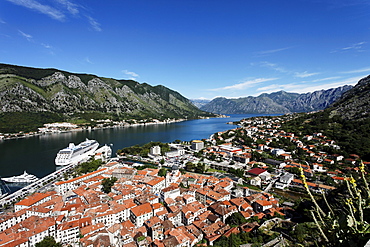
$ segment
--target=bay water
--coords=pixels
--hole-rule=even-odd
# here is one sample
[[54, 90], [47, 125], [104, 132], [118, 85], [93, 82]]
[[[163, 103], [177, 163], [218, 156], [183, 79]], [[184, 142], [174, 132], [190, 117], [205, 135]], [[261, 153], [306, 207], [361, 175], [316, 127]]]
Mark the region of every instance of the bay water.
[[25, 138], [0, 141], [0, 177], [7, 177], [21, 174], [25, 171], [38, 177], [42, 177], [55, 171], [56, 169], [54, 162], [55, 157], [59, 150], [66, 147], [72, 142], [78, 144], [87, 138], [97, 140], [101, 145], [108, 144], [112, 144], [113, 155], [119, 149], [135, 145], [141, 145], [152, 141], [168, 143], [176, 140], [189, 141], [199, 139], [205, 139], [214, 133], [234, 128], [236, 127], [226, 123], [256, 116], [256, 114], [236, 114], [226, 118], [216, 118], [192, 120], [169, 124], [163, 124], [143, 126], [125, 127], [91, 130], [87, 130], [53, 134], [47, 134]]

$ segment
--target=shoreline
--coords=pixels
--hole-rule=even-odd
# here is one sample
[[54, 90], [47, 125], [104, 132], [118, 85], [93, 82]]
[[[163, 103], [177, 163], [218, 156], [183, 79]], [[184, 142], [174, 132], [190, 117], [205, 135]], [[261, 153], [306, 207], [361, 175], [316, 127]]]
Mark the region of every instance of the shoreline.
[[[153, 125], [169, 124], [188, 121], [193, 119], [186, 119], [182, 118], [180, 119], [174, 119], [161, 121], [151, 122], [135, 123], [119, 122], [118, 124], [110, 126], [90, 127], [92, 126], [86, 127], [82, 127], [71, 129], [66, 130], [61, 128], [59, 129], [49, 129], [51, 130], [33, 132], [25, 133], [21, 132], [17, 133], [12, 133], [0, 134], [0, 142], [3, 141], [10, 140], [21, 139], [39, 136], [49, 134], [56, 134], [72, 132], [77, 131], [91, 131], [104, 129], [115, 128], [125, 128], [142, 126]], [[231, 116], [223, 115], [218, 115], [213, 118], [228, 118]], [[209, 119], [213, 117], [206, 117], [204, 118], [197, 118], [200, 119]], [[100, 124], [103, 125], [105, 124]]]
[[44, 135], [65, 133], [79, 131], [91, 131], [104, 129], [117, 128], [126, 128], [133, 127], [150, 125], [169, 124], [185, 121], [187, 121], [187, 119], [178, 119], [174, 120], [168, 121], [155, 122], [151, 122], [139, 123], [129, 124], [127, 123], [123, 125], [104, 126], [91, 128], [91, 126], [90, 126], [86, 128], [81, 128], [81, 127], [73, 129], [65, 130], [59, 130], [61, 129], [46, 131], [41, 131], [25, 133], [13, 133], [9, 134], [9, 133], [1, 135], [0, 137], [0, 141], [19, 139], [21, 139], [39, 136]]

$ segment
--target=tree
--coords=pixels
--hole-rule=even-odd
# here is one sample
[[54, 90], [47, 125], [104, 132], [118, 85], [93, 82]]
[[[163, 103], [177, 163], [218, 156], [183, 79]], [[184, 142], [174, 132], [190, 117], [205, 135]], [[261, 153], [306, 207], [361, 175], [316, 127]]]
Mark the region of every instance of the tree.
[[229, 173], [233, 174], [238, 177], [241, 178], [243, 178], [244, 174], [244, 170], [243, 169], [239, 169], [229, 168]]
[[79, 174], [83, 174], [97, 170], [98, 167], [101, 166], [102, 162], [100, 159], [96, 160], [94, 159], [88, 162], [85, 162], [80, 164], [77, 169]]
[[108, 193], [107, 194], [111, 192], [111, 188], [117, 180], [117, 178], [113, 177], [111, 178], [104, 178], [101, 184], [102, 184], [103, 188], [104, 189], [102, 189], [104, 193]]
[[291, 168], [287, 168], [286, 170], [291, 173], [293, 174], [300, 175], [300, 169], [297, 167], [289, 167]]
[[165, 177], [167, 173], [167, 169], [165, 168], [161, 168], [158, 173], [158, 176]]
[[204, 173], [205, 171], [205, 165], [202, 163], [198, 163], [200, 164], [197, 164], [195, 168], [195, 172], [200, 173]]
[[54, 238], [55, 237], [50, 236], [46, 236], [43, 240], [38, 243], [35, 244], [35, 247], [62, 247], [62, 244], [61, 243], [57, 243]]
[[185, 165], [185, 170], [188, 171], [193, 172], [195, 169], [195, 165], [191, 162], [187, 162]]
[[247, 222], [247, 221], [239, 212], [235, 212], [237, 213], [233, 213], [230, 217], [227, 218], [225, 222], [230, 225], [234, 225], [238, 226], [242, 224]]

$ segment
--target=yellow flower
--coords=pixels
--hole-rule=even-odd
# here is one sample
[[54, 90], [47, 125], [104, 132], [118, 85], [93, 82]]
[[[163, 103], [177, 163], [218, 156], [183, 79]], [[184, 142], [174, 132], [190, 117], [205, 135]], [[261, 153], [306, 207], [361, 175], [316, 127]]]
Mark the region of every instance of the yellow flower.
[[359, 167], [361, 172], [364, 173], [365, 171], [365, 169], [363, 161], [362, 160]]

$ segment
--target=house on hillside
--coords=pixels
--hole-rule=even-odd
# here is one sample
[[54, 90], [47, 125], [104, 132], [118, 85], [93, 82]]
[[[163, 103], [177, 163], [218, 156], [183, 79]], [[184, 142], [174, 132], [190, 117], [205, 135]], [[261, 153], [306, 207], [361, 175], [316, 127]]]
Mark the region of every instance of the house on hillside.
[[279, 178], [279, 181], [275, 183], [275, 187], [279, 189], [284, 189], [289, 186], [292, 181], [293, 181], [294, 177], [294, 175], [290, 173], [287, 173], [285, 174]]
[[256, 177], [258, 176], [259, 177], [264, 181], [268, 181], [271, 180], [271, 175], [267, 170], [260, 168], [254, 168], [246, 172], [248, 173], [248, 174], [253, 176]]

